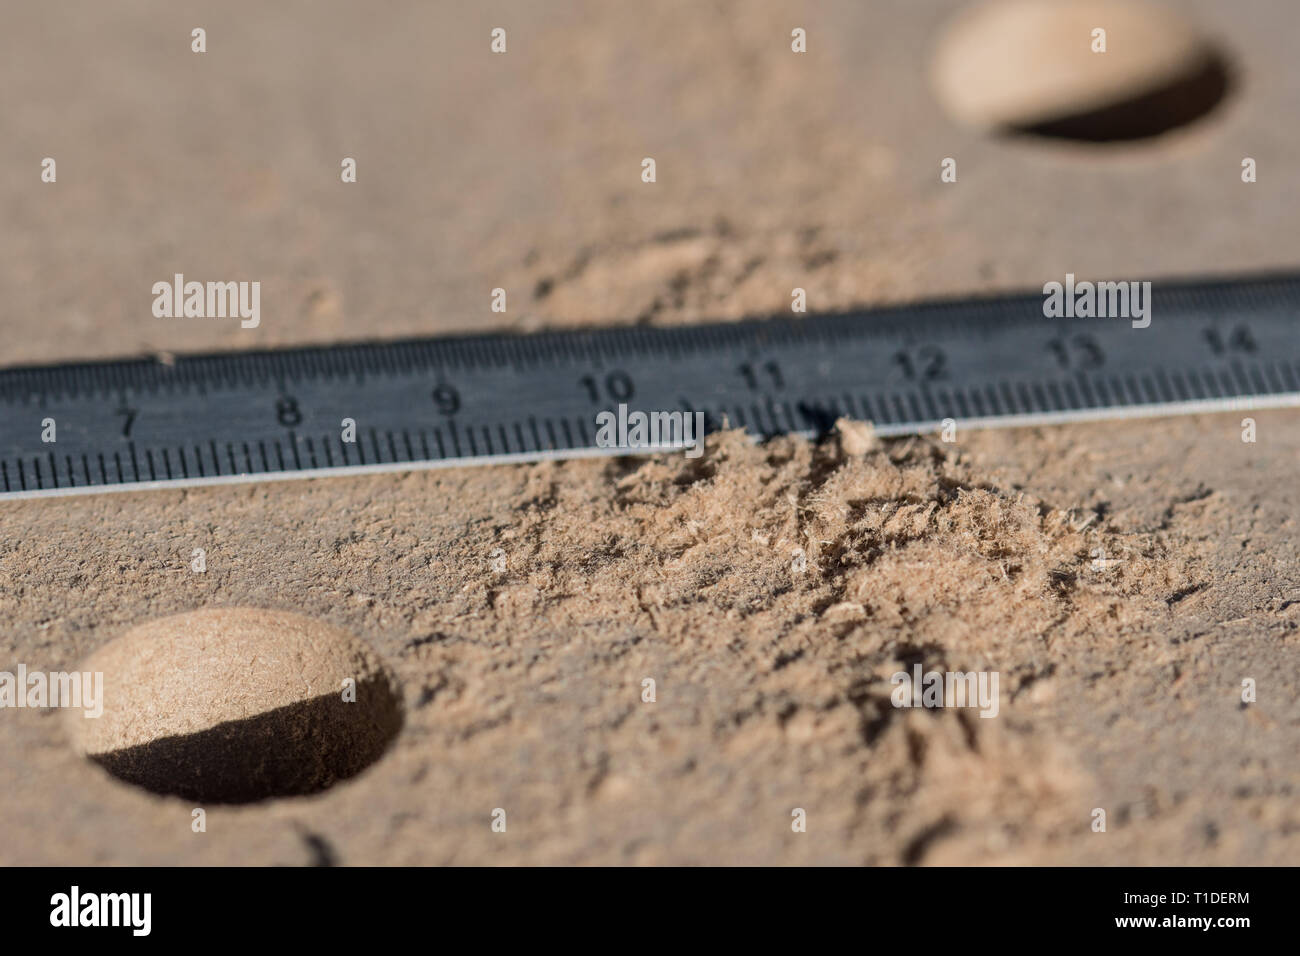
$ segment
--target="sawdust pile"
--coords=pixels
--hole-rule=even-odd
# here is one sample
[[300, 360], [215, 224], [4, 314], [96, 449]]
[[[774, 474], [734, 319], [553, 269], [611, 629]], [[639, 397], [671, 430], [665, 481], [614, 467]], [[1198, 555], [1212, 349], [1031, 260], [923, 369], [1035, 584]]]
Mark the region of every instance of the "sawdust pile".
[[[638, 862], [693, 859], [691, 829], [703, 847], [725, 841], [735, 862], [779, 859], [885, 863], [1026, 860], [1087, 832], [1095, 796], [1068, 750], [1033, 731], [1033, 709], [1051, 702], [1056, 668], [1063, 656], [1089, 664], [1099, 627], [1108, 633], [1165, 609], [1165, 596], [1193, 572], [1184, 560], [1174, 560], [1157, 536], [1108, 530], [1096, 515], [1057, 510], [1030, 495], [984, 481], [948, 446], [922, 437], [882, 445], [848, 422], [821, 445], [789, 437], [756, 447], [740, 432], [717, 435], [701, 460], [678, 457], [541, 465], [528, 469], [510, 524], [469, 531], [447, 565], [484, 571], [437, 610], [428, 633], [412, 642], [404, 671], [417, 684], [415, 724], [431, 721], [448, 758], [459, 751], [506, 754], [538, 785], [527, 790], [533, 814], [569, 819], [587, 835], [594, 828]], [[997, 719], [981, 719], [973, 708], [902, 709], [892, 706], [890, 677], [919, 663], [927, 671], [997, 671], [1001, 705]], [[788, 842], [792, 808], [804, 808], [813, 827], [837, 834], [838, 844]], [[455, 778], [457, 788], [494, 793], [493, 769], [476, 765]], [[495, 565], [480, 558], [489, 540], [501, 543]], [[664, 841], [668, 805], [681, 839]], [[653, 705], [639, 697], [645, 678], [656, 681]], [[657, 835], [633, 839], [638, 819]], [[515, 693], [529, 683], [543, 693]], [[486, 627], [486, 641], [467, 636]]]

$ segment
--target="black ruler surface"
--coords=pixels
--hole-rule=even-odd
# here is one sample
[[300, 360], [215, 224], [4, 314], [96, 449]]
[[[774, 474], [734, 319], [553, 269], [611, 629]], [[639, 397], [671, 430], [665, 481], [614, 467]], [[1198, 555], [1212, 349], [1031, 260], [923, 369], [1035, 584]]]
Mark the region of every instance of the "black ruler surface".
[[704, 411], [709, 428], [742, 427], [757, 435], [822, 432], [840, 416], [871, 420], [882, 435], [930, 431], [952, 418], [957, 429], [1186, 412], [1300, 405], [1300, 275], [1154, 287], [1150, 326], [1136, 329], [1126, 318], [1046, 318], [1041, 294], [675, 328], [630, 327], [598, 330], [447, 338], [284, 350], [0, 370], [0, 496], [63, 494], [150, 487], [636, 452], [597, 447], [597, 413]]

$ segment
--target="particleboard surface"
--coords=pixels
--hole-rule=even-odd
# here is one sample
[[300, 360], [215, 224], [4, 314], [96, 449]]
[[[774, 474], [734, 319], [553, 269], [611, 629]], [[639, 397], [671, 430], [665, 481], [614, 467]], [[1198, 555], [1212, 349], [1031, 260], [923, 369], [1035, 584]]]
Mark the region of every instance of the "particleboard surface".
[[[1300, 850], [1300, 574], [1296, 571], [1300, 418], [1259, 412], [1257, 444], [1240, 441], [1240, 414], [1090, 425], [890, 442], [863, 457], [789, 438], [758, 449], [724, 434], [702, 459], [595, 461], [0, 504], [0, 666], [66, 671], [135, 624], [196, 607], [247, 606], [297, 610], [362, 636], [393, 670], [405, 703], [405, 725], [387, 754], [366, 772], [319, 795], [209, 811], [207, 833], [191, 833], [191, 803], [131, 789], [76, 755], [57, 714], [0, 710], [0, 863], [1294, 863]], [[9, 363], [320, 342], [453, 331], [641, 321], [676, 323], [781, 311], [799, 285], [817, 310], [1040, 285], [1065, 273], [1138, 279], [1300, 265], [1297, 8], [1284, 0], [1172, 4], [1230, 54], [1238, 80], [1227, 102], [1202, 122], [1149, 143], [1104, 147], [1005, 140], [956, 127], [933, 100], [925, 69], [952, 2], [647, 4], [29, 4], [8, 13], [0, 47], [4, 136], [0, 138], [0, 313]], [[998, 670], [1003, 684], [999, 717], [890, 708], [888, 675], [918, 660], [930, 668]], [[262, 281], [262, 326], [153, 319], [150, 287], [173, 275]], [[509, 53], [488, 53], [489, 29], [508, 28]], [[789, 53], [791, 27], [808, 29], [809, 53]], [[939, 160], [958, 158], [958, 183], [939, 183]], [[39, 182], [41, 157], [58, 159], [58, 184]], [[342, 156], [358, 159], [358, 183], [339, 183]], [[1258, 159], [1259, 183], [1240, 182], [1241, 157]], [[508, 289], [508, 313], [488, 311], [492, 288]], [[207, 28], [208, 53], [190, 53], [192, 27]], [[640, 183], [642, 157], [657, 158], [658, 183]], [[1258, 704], [1240, 705], [1244, 677], [1258, 682]], [[791, 833], [793, 807], [807, 810], [808, 833]], [[207, 573], [189, 571], [194, 547], [207, 549]], [[507, 833], [489, 829], [495, 807], [508, 811]], [[656, 703], [640, 702], [644, 677], [657, 680]], [[1107, 833], [1090, 830], [1096, 807], [1108, 810]], [[1097, 547], [1122, 563], [1094, 572]]]

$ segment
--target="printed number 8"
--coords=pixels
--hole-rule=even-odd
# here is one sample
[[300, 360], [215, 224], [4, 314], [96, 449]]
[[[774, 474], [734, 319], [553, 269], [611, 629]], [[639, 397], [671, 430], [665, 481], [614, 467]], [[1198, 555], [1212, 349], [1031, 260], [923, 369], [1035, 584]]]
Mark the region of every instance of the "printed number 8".
[[276, 405], [277, 417], [280, 424], [287, 427], [292, 427], [302, 423], [302, 414], [298, 406], [297, 400], [289, 396], [282, 396], [277, 401]]

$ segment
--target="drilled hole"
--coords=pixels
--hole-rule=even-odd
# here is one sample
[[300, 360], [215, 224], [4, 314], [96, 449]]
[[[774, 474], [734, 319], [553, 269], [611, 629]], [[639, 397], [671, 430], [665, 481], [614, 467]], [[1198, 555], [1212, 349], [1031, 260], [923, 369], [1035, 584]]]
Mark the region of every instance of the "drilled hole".
[[1161, 88], [1116, 103], [1079, 113], [1021, 126], [1007, 126], [1003, 131], [1009, 133], [1090, 142], [1111, 142], [1142, 139], [1157, 136], [1200, 119], [1215, 109], [1229, 92], [1231, 81], [1227, 62], [1219, 54], [1211, 54], [1201, 67]]
[[70, 712], [76, 749], [117, 778], [150, 791], [204, 803], [233, 804], [315, 793], [357, 774], [379, 758], [402, 725], [401, 702], [388, 676], [366, 644], [327, 624], [291, 613], [250, 609], [216, 609], [173, 616], [139, 626], [93, 654], [81, 670], [103, 673], [103, 715], [97, 719]]
[[1186, 126], [1214, 111], [1232, 91], [1233, 73], [1226, 57], [1200, 35], [1193, 25], [1164, 7], [1133, 0], [998, 0], [967, 6], [946, 26], [937, 43], [931, 74], [937, 98], [956, 120], [994, 134], [1100, 143], [1147, 139]]

